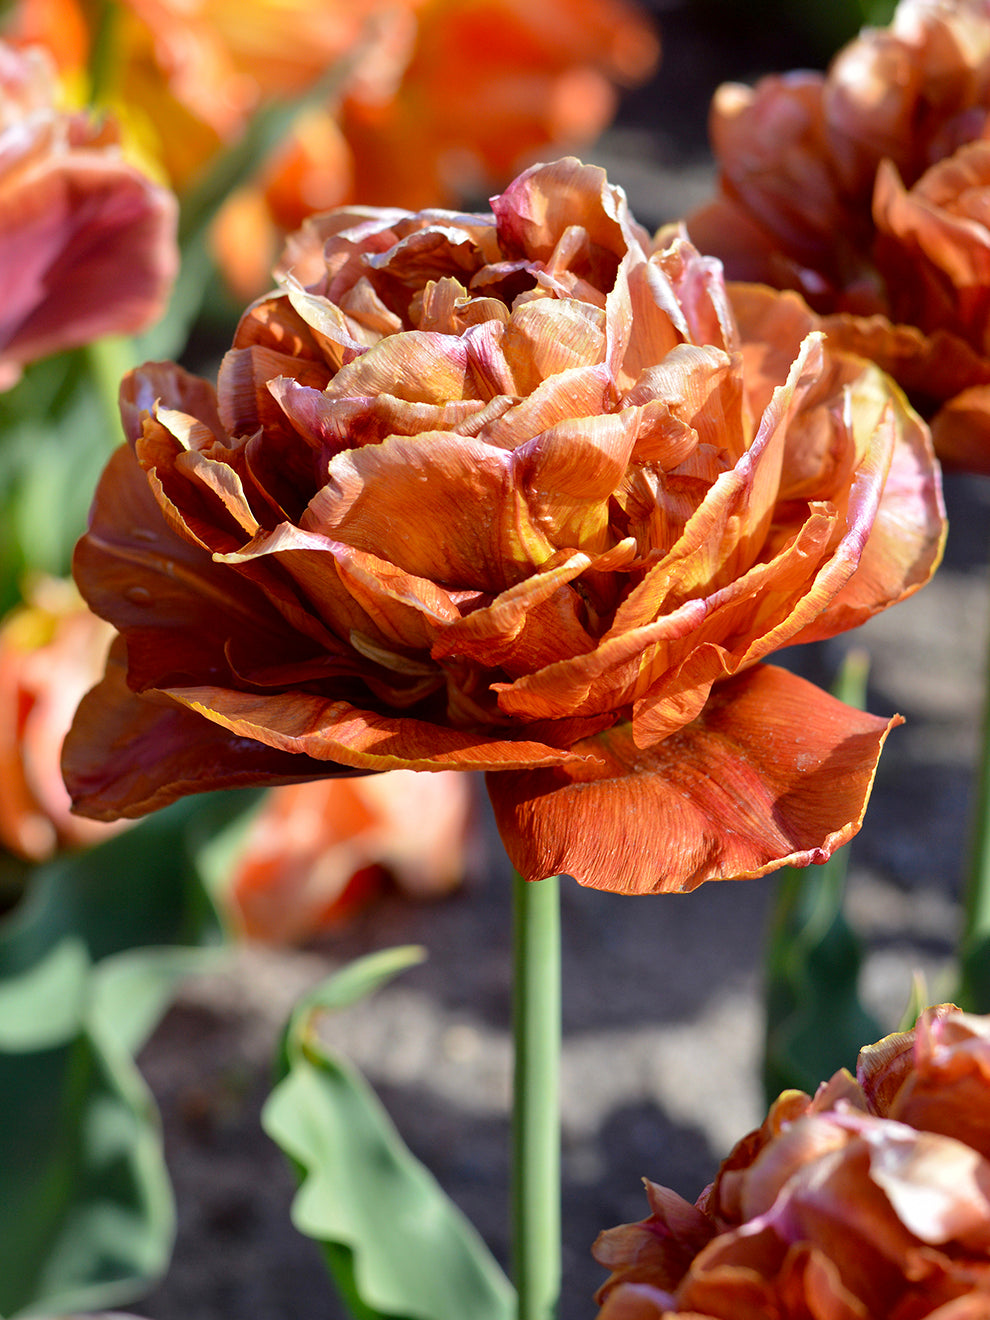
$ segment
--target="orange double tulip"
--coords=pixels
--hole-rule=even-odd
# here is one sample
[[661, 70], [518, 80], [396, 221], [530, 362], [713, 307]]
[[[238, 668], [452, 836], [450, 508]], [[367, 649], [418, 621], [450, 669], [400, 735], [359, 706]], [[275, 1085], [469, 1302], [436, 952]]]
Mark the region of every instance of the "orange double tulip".
[[868, 28], [838, 54], [827, 72], [765, 77], [753, 88], [729, 84], [718, 89], [711, 110], [711, 137], [721, 173], [719, 197], [688, 219], [692, 240], [724, 261], [728, 277], [799, 290], [824, 319], [832, 340], [879, 363], [897, 378], [932, 425], [936, 451], [945, 462], [980, 472], [990, 472], [990, 8], [985, 0], [901, 0], [889, 28]]
[[841, 1320], [984, 1320], [990, 1310], [990, 1021], [944, 1005], [924, 1011], [913, 1031], [891, 1036], [861, 1051], [856, 1078], [841, 1070], [811, 1098], [795, 1090], [781, 1094], [761, 1127], [741, 1140], [693, 1207], [668, 1189], [646, 1184], [652, 1214], [645, 1221], [604, 1231], [595, 1244], [595, 1257], [613, 1272], [600, 1292], [602, 1320], [759, 1320], [770, 1315], [786, 1320], [826, 1315]]
[[889, 721], [852, 710], [764, 659], [786, 644], [836, 635], [917, 589], [936, 567], [945, 535], [940, 489], [926, 430], [881, 372], [824, 344], [797, 299], [754, 289], [730, 308], [717, 267], [681, 239], [656, 252], [602, 171], [569, 159], [526, 171], [483, 214], [350, 210], [313, 221], [290, 250], [282, 290], [247, 309], [214, 387], [169, 364], [141, 368], [125, 383], [123, 413], [130, 442], [108, 464], [74, 568], [84, 596], [120, 632], [104, 682], [83, 702], [66, 745], [65, 770], [78, 810], [100, 818], [141, 814], [190, 791], [240, 783], [302, 780], [398, 768], [484, 770], [503, 839], [515, 865], [529, 880], [563, 871], [590, 885], [629, 892], [688, 889], [708, 879], [757, 875], [786, 863], [822, 862], [859, 828]]

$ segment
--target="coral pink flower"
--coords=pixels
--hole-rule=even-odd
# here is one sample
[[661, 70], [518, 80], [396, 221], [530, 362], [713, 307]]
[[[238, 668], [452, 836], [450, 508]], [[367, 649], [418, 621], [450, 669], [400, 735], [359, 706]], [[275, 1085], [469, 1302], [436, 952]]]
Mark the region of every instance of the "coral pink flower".
[[19, 52], [0, 42], [0, 282], [4, 295], [0, 315], [0, 389], [14, 384], [24, 364], [59, 350], [78, 346], [110, 333], [131, 333], [147, 326], [161, 314], [177, 268], [176, 209], [173, 197], [123, 161], [111, 126], [95, 126], [84, 115], [65, 115], [54, 108], [55, 88], [45, 56], [39, 49]]
[[237, 930], [249, 937], [276, 942], [297, 941], [341, 922], [381, 889], [390, 878], [401, 892], [413, 898], [438, 897], [454, 888], [463, 876], [470, 812], [470, 796], [467, 778], [448, 772], [428, 776], [395, 770], [387, 774], [350, 780], [324, 780], [272, 789], [250, 829], [222, 895]]
[[28, 602], [16, 608], [0, 624], [0, 845], [30, 861], [44, 861], [60, 848], [94, 844], [112, 832], [111, 826], [71, 815], [69, 797], [59, 770], [60, 747], [78, 701], [100, 676], [114, 630], [86, 609], [71, 583], [44, 578], [33, 585]]
[[926, 430], [888, 380], [865, 362], [830, 351], [797, 298], [756, 289], [730, 309], [717, 268], [682, 239], [656, 254], [602, 171], [569, 159], [526, 171], [482, 214], [356, 210], [322, 217], [291, 247], [283, 290], [247, 309], [214, 388], [169, 364], [144, 367], [124, 382], [123, 415], [130, 442], [108, 464], [74, 568], [87, 601], [120, 631], [104, 682], [81, 704], [63, 762], [78, 810], [100, 818], [141, 814], [188, 792], [238, 783], [300, 780], [398, 768], [485, 770], [502, 837], [515, 865], [529, 880], [564, 871], [591, 885], [630, 892], [689, 889], [711, 878], [756, 876], [783, 864], [821, 862], [859, 828], [889, 721], [852, 710], [765, 659], [785, 644], [834, 636], [919, 588], [937, 565], [945, 532], [940, 490]]
[[715, 93], [710, 132], [721, 171], [721, 196], [687, 221], [694, 242], [724, 260], [729, 279], [754, 280], [801, 291], [818, 311], [829, 314], [825, 326], [835, 342], [874, 360], [897, 377], [932, 424], [936, 450], [947, 463], [990, 472], [990, 113], [990, 9], [985, 0], [901, 0], [889, 28], [868, 28], [838, 55], [826, 74], [800, 73], [764, 78], [753, 89], [728, 84]]
[[990, 1309], [990, 1018], [973, 1017], [947, 1005], [925, 1011], [913, 1031], [888, 1038], [861, 1052], [856, 1079], [840, 1071], [811, 1098], [797, 1091], [785, 1092], [772, 1107], [763, 1126], [740, 1141], [694, 1207], [666, 1189], [647, 1183], [650, 1218], [600, 1234], [595, 1257], [613, 1271], [600, 1293], [602, 1320], [671, 1320], [692, 1317], [733, 1320], [772, 1316], [787, 1320], [829, 1316], [841, 1320], [982, 1320]]

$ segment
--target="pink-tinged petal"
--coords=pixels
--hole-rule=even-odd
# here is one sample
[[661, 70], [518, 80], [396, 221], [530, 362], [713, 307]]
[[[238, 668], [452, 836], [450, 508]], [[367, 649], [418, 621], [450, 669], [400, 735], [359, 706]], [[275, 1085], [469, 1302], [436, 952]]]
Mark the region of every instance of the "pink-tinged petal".
[[[814, 509], [795, 535], [769, 561], [757, 563], [746, 574], [707, 596], [688, 601], [653, 622], [601, 640], [595, 649], [523, 674], [513, 684], [494, 684], [502, 711], [528, 718], [558, 718], [582, 712], [633, 706], [633, 734], [638, 747], [649, 747], [697, 716], [713, 683], [785, 645], [848, 579], [856, 561], [838, 554], [825, 558], [836, 517], [825, 510]], [[752, 638], [745, 651], [740, 651], [739, 636]], [[824, 561], [825, 567], [812, 576], [812, 567]]]
[[784, 866], [824, 862], [860, 828], [883, 742], [900, 717], [885, 720], [849, 708], [803, 680], [775, 667], [759, 666], [717, 686], [699, 718], [646, 753], [635, 746], [629, 726], [617, 726], [573, 750], [594, 751], [599, 761], [551, 770], [489, 775], [487, 781], [502, 839], [517, 870], [529, 881], [563, 872], [592, 887], [627, 893], [683, 892], [712, 879], [750, 878]]
[[693, 437], [693, 445], [685, 450], [675, 448], [669, 455], [662, 442], [658, 447], [645, 424], [638, 437], [633, 457], [640, 462], [655, 461], [666, 469], [678, 466], [698, 442], [725, 448], [734, 462], [748, 447], [750, 436], [748, 418], [745, 413], [742, 375], [737, 364], [720, 349], [683, 344], [674, 348], [659, 362], [644, 369], [622, 400], [625, 406], [641, 405], [650, 408], [661, 408]]
[[502, 349], [511, 368], [517, 394], [529, 394], [545, 379], [570, 369], [602, 363], [605, 353], [605, 316], [599, 308], [575, 299], [539, 298], [522, 304], [513, 311], [502, 338]]
[[611, 372], [604, 365], [566, 369], [542, 382], [530, 394], [496, 417], [477, 434], [489, 444], [506, 449], [513, 449], [560, 422], [575, 417], [596, 416], [608, 410], [614, 393]]
[[[302, 288], [291, 278], [285, 284], [288, 302], [304, 332], [303, 340], [310, 351], [307, 356], [314, 350], [320, 361], [334, 371], [352, 362], [382, 337], [375, 332], [366, 330], [347, 318], [339, 307], [313, 292]], [[240, 347], [241, 333], [240, 327], [234, 347]], [[250, 320], [250, 312], [245, 319]]]
[[623, 478], [637, 438], [639, 416], [632, 409], [590, 417], [569, 419], [554, 426], [516, 448], [511, 456], [515, 486], [524, 492], [533, 522], [559, 547], [573, 547], [593, 556], [609, 548], [610, 497]]
[[142, 816], [189, 794], [218, 789], [295, 783], [315, 778], [361, 773], [354, 769], [278, 750], [239, 736], [163, 698], [159, 701], [136, 697], [128, 687], [122, 646], [117, 643], [109, 659], [105, 679], [82, 700], [63, 746], [62, 769], [77, 814], [103, 821]]
[[485, 403], [476, 399], [458, 399], [439, 404], [410, 402], [385, 393], [372, 397], [336, 398], [286, 377], [276, 376], [268, 382], [268, 388], [297, 435], [302, 436], [315, 450], [322, 451], [329, 457], [342, 450], [378, 443], [393, 434], [414, 435], [433, 430], [455, 430], [462, 434], [474, 434], [510, 407], [513, 400], [503, 398]]
[[607, 636], [612, 637], [638, 628], [655, 618], [668, 601], [676, 606], [705, 589], [728, 583], [747, 571], [763, 544], [773, 513], [786, 448], [788, 420], [823, 368], [820, 336], [809, 336], [792, 366], [785, 385], [775, 391], [750, 448], [739, 459], [732, 470], [716, 478], [670, 553], [661, 559], [623, 603]]
[[298, 362], [284, 353], [259, 345], [233, 349], [224, 356], [218, 375], [219, 410], [225, 432], [233, 436], [252, 435], [262, 426], [271, 437], [295, 440], [297, 433], [287, 422], [283, 412], [269, 387], [269, 382], [290, 371], [299, 387], [322, 391], [331, 378], [331, 372], [323, 362]]
[[[428, 652], [439, 631], [460, 618], [458, 607], [451, 595], [432, 581], [405, 573], [387, 561], [313, 532], [308, 533], [286, 522], [271, 532], [261, 533], [239, 551], [226, 556], [216, 556], [218, 561], [243, 566], [261, 563], [269, 556], [289, 573], [318, 614], [339, 638], [355, 643], [355, 632], [364, 640], [358, 645]], [[413, 662], [409, 656], [401, 664], [406, 669]]]
[[118, 393], [123, 429], [132, 446], [143, 434], [143, 414], [152, 412], [159, 401], [163, 401], [167, 407], [182, 412], [206, 425], [217, 440], [225, 438], [226, 432], [219, 413], [216, 391], [210, 384], [173, 363], [147, 363], [129, 372], [122, 382]]
[[[330, 461], [327, 484], [315, 496], [302, 520], [303, 527], [383, 558], [410, 574], [432, 580], [445, 587], [498, 591], [521, 580], [552, 555], [555, 547], [531, 516], [523, 494], [514, 484], [512, 455], [476, 440], [440, 432], [410, 438], [394, 436], [379, 445], [342, 453]], [[479, 509], [487, 511], [484, 519], [476, 516]]]
[[109, 462], [95, 496], [92, 527], [77, 544], [74, 561], [75, 577], [90, 607], [128, 635], [131, 644], [132, 682], [136, 687], [155, 682], [165, 674], [194, 673], [226, 667], [223, 655], [226, 640], [233, 631], [251, 640], [258, 651], [285, 651], [282, 620], [265, 598], [240, 576], [218, 565], [191, 539], [176, 535], [164, 520], [144, 474], [128, 447], [119, 448]]
[[870, 1148], [870, 1179], [883, 1190], [900, 1220], [910, 1232], [923, 1241], [935, 1245], [956, 1241], [985, 1253], [990, 1247], [990, 1165], [978, 1152], [953, 1137], [930, 1133], [919, 1133], [906, 1126], [900, 1132], [887, 1126], [881, 1131], [865, 1126], [863, 1136]]
[[856, 556], [855, 570], [817, 619], [795, 637], [796, 642], [822, 639], [860, 625], [879, 611], [909, 596], [930, 580], [942, 557], [947, 529], [939, 471], [934, 459], [929, 432], [894, 385], [874, 367], [867, 367], [850, 389], [850, 417], [856, 448], [870, 447], [851, 487], [847, 515], [848, 529], [838, 554]]
[[407, 401], [439, 405], [451, 400], [489, 397], [477, 392], [466, 345], [462, 339], [430, 332], [410, 331], [386, 338], [337, 372], [327, 388], [329, 398], [342, 398], [386, 393]]
[[237, 735], [285, 752], [365, 770], [413, 769], [508, 770], [594, 760], [598, 752], [592, 745], [575, 751], [524, 738], [512, 739], [435, 725], [425, 720], [360, 708], [342, 700], [332, 700], [300, 692], [266, 695], [215, 687], [177, 687], [167, 690], [164, 696]]
[[716, 259], [701, 253], [687, 238], [682, 229], [674, 237], [669, 246], [653, 253], [650, 263], [662, 277], [660, 284], [652, 287], [664, 290], [662, 306], [671, 318], [683, 341], [697, 345], [712, 345], [731, 353], [737, 348], [737, 330], [724, 283], [721, 263]]
[[432, 648], [432, 656], [438, 660], [460, 655], [489, 668], [502, 668], [510, 674], [531, 672], [565, 653], [589, 652], [596, 643], [579, 619], [580, 599], [567, 585], [592, 565], [587, 555], [562, 551], [529, 578], [503, 592], [489, 605], [480, 607], [442, 627]]
[[545, 165], [537, 165], [526, 171], [510, 184], [501, 195], [491, 200], [500, 240], [507, 253], [517, 252], [541, 261], [549, 261], [565, 230], [574, 225], [584, 230], [593, 249], [600, 252], [599, 261], [608, 253], [614, 253], [616, 266], [628, 242], [620, 220], [625, 214], [625, 199], [619, 190], [609, 185], [604, 171], [600, 167], [588, 166], [571, 157]]
[[14, 368], [54, 352], [84, 344], [108, 334], [132, 333], [147, 326], [162, 314], [179, 263], [175, 239], [177, 207], [173, 196], [124, 163], [115, 150], [85, 145], [74, 147], [59, 135], [28, 164], [3, 172], [0, 223], [4, 300], [0, 315], [0, 367]]

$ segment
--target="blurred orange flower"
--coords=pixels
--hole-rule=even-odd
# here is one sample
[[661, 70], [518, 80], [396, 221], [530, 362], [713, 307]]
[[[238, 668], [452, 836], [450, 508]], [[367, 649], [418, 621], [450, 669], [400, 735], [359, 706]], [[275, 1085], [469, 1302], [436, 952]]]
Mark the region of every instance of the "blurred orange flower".
[[111, 834], [113, 827], [71, 815], [69, 797], [59, 770], [61, 745], [78, 701], [101, 674], [113, 630], [85, 608], [72, 583], [47, 578], [36, 581], [28, 592], [28, 599], [0, 621], [0, 845], [30, 861], [44, 861], [60, 848], [91, 844]]
[[573, 147], [593, 142], [612, 119], [617, 103], [616, 86], [633, 86], [649, 76], [659, 58], [659, 43], [648, 17], [626, 0], [548, 0], [536, 6], [520, 0], [419, 0], [406, 25], [392, 18], [344, 85], [337, 106], [306, 114], [263, 172], [259, 186], [244, 189], [223, 208], [215, 247], [232, 287], [246, 299], [264, 290], [280, 236], [300, 226], [310, 214], [349, 202], [412, 208], [463, 203], [465, 196], [485, 196], [551, 145]]
[[568, 159], [525, 172], [482, 214], [356, 210], [313, 221], [290, 250], [292, 268], [314, 274], [247, 309], [214, 388], [167, 363], [133, 372], [122, 390], [127, 445], [108, 464], [74, 568], [87, 601], [120, 630], [104, 682], [80, 705], [63, 764], [79, 811], [101, 818], [142, 814], [190, 791], [248, 782], [296, 781], [391, 768], [485, 770], [502, 837], [517, 868], [530, 879], [564, 871], [593, 886], [636, 892], [688, 889], [708, 879], [757, 875], [786, 863], [822, 862], [859, 828], [889, 721], [846, 708], [803, 680], [759, 662], [785, 644], [834, 636], [920, 587], [937, 565], [945, 533], [940, 488], [925, 429], [878, 370], [826, 348], [798, 299], [756, 289], [731, 312], [716, 268], [682, 239], [656, 253], [601, 170]]
[[[409, 207], [463, 203], [465, 195], [483, 196], [550, 145], [582, 146], [596, 138], [615, 113], [617, 87], [638, 84], [655, 68], [660, 48], [652, 21], [630, 0], [427, 0], [206, 0], [194, 8], [179, 0], [121, 0], [115, 8], [115, 52], [101, 97], [122, 118], [137, 144], [182, 194], [221, 147], [239, 138], [252, 114], [272, 98], [301, 95], [335, 69], [338, 85], [324, 108], [308, 108], [253, 182], [234, 193], [223, 207], [214, 232], [214, 251], [232, 289], [245, 300], [264, 290], [282, 238], [311, 214], [351, 201]], [[16, 0], [5, 29], [14, 40], [45, 43], [65, 70], [82, 77], [92, 52], [91, 10], [80, 0]]]
[[27, 362], [113, 334], [142, 330], [162, 313], [177, 268], [175, 199], [122, 160], [114, 127], [55, 109], [56, 86], [48, 58], [41, 49], [18, 51], [0, 41], [0, 286], [4, 290], [0, 317], [0, 390], [12, 386]]
[[647, 1183], [650, 1218], [601, 1233], [593, 1253], [613, 1273], [599, 1293], [601, 1320], [672, 1320], [677, 1317], [717, 1320], [806, 1320], [810, 1316], [852, 1320], [986, 1320], [990, 1304], [990, 1018], [970, 1016], [947, 1004], [924, 1011], [913, 1031], [888, 1038], [861, 1052], [856, 1079], [841, 1070], [814, 1097], [788, 1090], [774, 1103], [762, 1127], [741, 1140], [693, 1207], [669, 1190]]
[[[220, 148], [236, 140], [265, 100], [302, 94], [324, 77], [334, 64], [369, 39], [377, 15], [405, 9], [416, 0], [352, 0], [322, 4], [312, 0], [207, 0], [193, 7], [182, 0], [122, 0], [113, 8], [113, 57], [105, 71], [106, 84], [100, 88], [101, 101], [112, 107], [148, 157], [158, 163], [173, 186], [183, 192]], [[51, 51], [64, 75], [85, 76], [97, 37], [90, 8], [79, 0], [17, 0], [4, 24], [11, 41], [40, 43]]]
[[329, 780], [279, 787], [268, 794], [237, 858], [223, 897], [236, 929], [248, 937], [276, 942], [299, 941], [324, 928], [336, 926], [376, 894], [391, 880], [403, 894], [417, 899], [440, 896], [456, 887], [463, 875], [471, 809], [468, 779], [449, 772], [422, 776], [407, 770], [352, 780]]
[[687, 221], [694, 242], [724, 260], [728, 277], [799, 290], [823, 314], [829, 334], [845, 347], [869, 357], [896, 376], [932, 424], [936, 450], [947, 463], [990, 472], [990, 105], [990, 9], [984, 0], [901, 0], [889, 28], [869, 28], [837, 55], [826, 74], [798, 73], [764, 78], [753, 88], [730, 84], [717, 90], [711, 113], [711, 138], [721, 171], [721, 194]]

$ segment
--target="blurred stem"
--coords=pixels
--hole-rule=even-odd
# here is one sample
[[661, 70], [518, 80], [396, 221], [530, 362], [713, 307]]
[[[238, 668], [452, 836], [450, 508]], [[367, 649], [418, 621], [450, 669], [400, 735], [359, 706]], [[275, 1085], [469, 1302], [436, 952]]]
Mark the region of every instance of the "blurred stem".
[[107, 429], [107, 453], [116, 448], [124, 440], [119, 409], [119, 387], [124, 374], [134, 365], [135, 353], [133, 340], [122, 336], [108, 336], [87, 345], [83, 350], [87, 368], [99, 398]]
[[[848, 844], [834, 853], [823, 866], [803, 869], [786, 868], [780, 872], [767, 945], [765, 965], [766, 1030], [763, 1074], [768, 1101], [791, 1086], [813, 1093], [819, 1082], [840, 1067], [852, 1067], [860, 1046], [883, 1032], [864, 1008], [857, 993], [863, 953], [858, 937], [845, 918], [844, 905], [850, 849]], [[832, 689], [834, 695], [851, 707], [864, 709], [870, 659], [864, 650], [848, 651]]]
[[512, 1246], [514, 1279], [518, 1295], [518, 1320], [553, 1320], [557, 1309], [561, 1272], [560, 1221], [560, 1146], [559, 1079], [561, 1043], [561, 980], [559, 876], [528, 883], [517, 874], [514, 878], [513, 902], [514, 934], [514, 982], [513, 1023], [515, 1051], [513, 1121]]
[[970, 848], [963, 899], [963, 917], [959, 951], [959, 985], [955, 1000], [959, 1006], [970, 1011], [985, 1013], [990, 1010], [990, 645], [987, 649], [981, 746], [972, 813]]
[[90, 12], [89, 25], [92, 36], [88, 66], [89, 102], [91, 106], [99, 106], [107, 99], [115, 71], [116, 41], [116, 29], [119, 15], [116, 0], [96, 0], [89, 8]]

